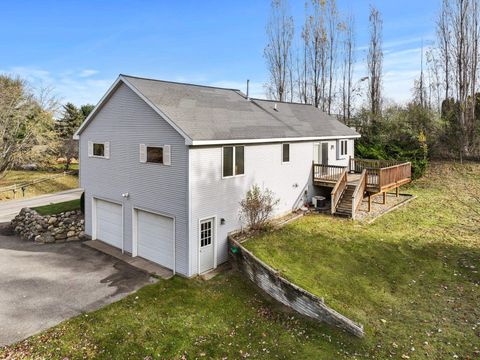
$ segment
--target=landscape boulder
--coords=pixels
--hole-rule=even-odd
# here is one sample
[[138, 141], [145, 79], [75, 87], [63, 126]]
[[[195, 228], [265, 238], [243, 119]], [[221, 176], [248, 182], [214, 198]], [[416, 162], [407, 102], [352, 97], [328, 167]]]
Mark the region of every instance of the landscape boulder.
[[81, 241], [86, 240], [84, 229], [84, 220], [83, 215], [80, 210], [74, 211], [68, 211], [63, 213], [52, 215], [47, 215], [43, 216], [34, 210], [29, 208], [23, 208], [20, 212], [11, 222], [11, 226], [15, 233], [25, 240], [34, 241], [37, 243], [47, 243], [71, 241]]

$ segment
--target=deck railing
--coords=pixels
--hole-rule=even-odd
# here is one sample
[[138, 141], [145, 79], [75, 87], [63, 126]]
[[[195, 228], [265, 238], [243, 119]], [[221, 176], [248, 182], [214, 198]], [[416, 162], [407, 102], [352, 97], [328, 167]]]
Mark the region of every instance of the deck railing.
[[375, 189], [380, 192], [395, 186], [409, 182], [411, 179], [411, 162], [400, 162], [396, 160], [380, 160], [362, 159], [350, 158], [349, 167], [350, 172], [361, 173], [364, 169], [367, 172], [366, 181], [368, 188]]
[[336, 210], [338, 204], [347, 186], [347, 168], [343, 168], [343, 170], [336, 184], [331, 193], [331, 213], [334, 214]]
[[363, 169], [378, 169], [392, 166], [397, 165], [403, 163], [396, 160], [384, 160], [370, 159], [366, 159], [350, 158], [349, 165], [349, 171], [357, 173], [361, 173]]
[[357, 210], [362, 202], [366, 190], [367, 184], [367, 180], [368, 178], [366, 169], [364, 169], [361, 174], [361, 176], [358, 183], [352, 196], [352, 217], [354, 221], [355, 219]]
[[315, 180], [324, 181], [335, 181], [335, 182], [339, 179], [343, 172], [346, 168], [342, 166], [327, 165], [321, 164], [314, 164], [313, 167], [313, 176]]
[[388, 167], [382, 168], [380, 169], [379, 178], [379, 185], [380, 191], [382, 191], [389, 188], [398, 186], [399, 184], [409, 182], [411, 178], [411, 162], [406, 162], [408, 163], [399, 164]]

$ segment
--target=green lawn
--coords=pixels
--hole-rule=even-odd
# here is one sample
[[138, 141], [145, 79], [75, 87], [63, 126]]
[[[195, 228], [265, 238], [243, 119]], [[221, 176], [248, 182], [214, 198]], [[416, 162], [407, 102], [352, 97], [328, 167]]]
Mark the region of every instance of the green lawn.
[[[66, 175], [52, 179], [27, 187], [25, 193], [25, 197], [31, 197], [51, 193], [77, 188], [79, 185], [78, 180], [78, 176], [74, 175]], [[4, 177], [0, 179], [0, 189], [6, 187], [16, 184], [22, 184], [31, 182], [39, 179], [51, 177], [56, 174], [55, 172], [41, 171], [34, 171], [12, 170], [6, 173]], [[13, 199], [13, 193], [10, 191], [6, 192], [0, 192], [0, 200], [6, 200]], [[23, 198], [21, 189], [19, 189], [16, 195], [17, 199]]]
[[353, 347], [360, 341], [325, 326], [318, 325], [277, 309], [275, 304], [268, 302], [258, 294], [252, 285], [235, 272], [228, 272], [206, 282], [201, 280], [189, 280], [178, 277], [145, 287], [129, 297], [95, 312], [82, 315], [65, 322], [49, 330], [11, 347], [0, 350], [0, 357], [36, 359], [184, 359], [206, 358], [223, 359], [260, 358], [321, 359], [327, 353], [332, 360], [342, 350], [339, 341], [345, 341]]
[[316, 215], [305, 217], [277, 231], [261, 235], [245, 243], [246, 247], [297, 284], [325, 299], [330, 306], [364, 325], [366, 329], [366, 339], [348, 350], [372, 354], [385, 358], [393, 352], [413, 358], [452, 358], [454, 354], [466, 358], [480, 358], [480, 203], [471, 197], [480, 193], [480, 165], [469, 164], [455, 167], [450, 164], [434, 164], [428, 175], [409, 187], [407, 191], [419, 197], [406, 206], [384, 216], [371, 225], [363, 225], [347, 220]]
[[80, 199], [75, 199], [77, 200], [73, 200], [59, 203], [46, 205], [33, 208], [35, 210], [41, 215], [51, 215], [58, 214], [63, 212], [75, 210], [79, 210], [80, 208]]
[[[359, 339], [328, 326], [315, 323], [283, 310], [263, 298], [249, 282], [234, 271], [222, 274], [209, 281], [176, 277], [144, 288], [122, 300], [97, 311], [73, 318], [47, 331], [0, 351], [0, 358], [47, 359], [149, 359], [212, 358], [319, 359], [360, 358], [429, 359], [478, 358], [480, 347], [480, 274], [480, 253], [479, 222], [468, 205], [479, 207], [467, 194], [465, 186], [478, 188], [480, 180], [480, 165], [465, 165], [460, 170], [466, 173], [463, 182], [448, 165], [436, 165], [428, 177], [417, 182], [408, 190], [419, 197], [403, 208], [386, 215], [371, 225], [362, 225], [350, 221], [322, 216], [305, 217], [277, 231], [247, 242], [247, 246], [263, 259], [305, 288], [325, 298], [327, 303], [366, 326], [366, 338]], [[452, 185], [461, 190], [458, 199], [451, 190]]]

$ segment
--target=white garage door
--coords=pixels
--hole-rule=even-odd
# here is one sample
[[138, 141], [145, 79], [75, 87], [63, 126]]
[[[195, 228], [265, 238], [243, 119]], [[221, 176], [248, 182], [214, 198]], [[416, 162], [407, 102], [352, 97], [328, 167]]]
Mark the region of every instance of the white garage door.
[[122, 248], [123, 237], [122, 236], [122, 206], [118, 204], [96, 199], [96, 238], [118, 248]]
[[140, 210], [137, 210], [137, 255], [152, 261], [173, 270], [174, 262], [174, 223], [172, 218]]

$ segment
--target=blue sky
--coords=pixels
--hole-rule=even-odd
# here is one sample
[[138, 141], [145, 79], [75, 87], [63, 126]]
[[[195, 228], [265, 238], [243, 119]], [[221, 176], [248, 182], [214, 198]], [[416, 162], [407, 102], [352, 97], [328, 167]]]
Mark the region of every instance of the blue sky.
[[[265, 42], [265, 26], [268, 18], [270, 2], [266, 0], [171, 1], [121, 0], [46, 1], [0, 0], [2, 19], [0, 23], [0, 73], [17, 74], [28, 79], [34, 87], [52, 87], [56, 95], [63, 101], [71, 101], [77, 104], [96, 103], [120, 73], [170, 80], [239, 88], [244, 91], [246, 79], [250, 79], [253, 96], [264, 97], [263, 85], [268, 78], [263, 53]], [[441, 0], [375, 1], [384, 18], [384, 88], [386, 97], [401, 102], [409, 98], [414, 79], [419, 73], [422, 38], [425, 44], [431, 43], [434, 37], [434, 22]], [[339, 9], [355, 14], [358, 51], [356, 70], [357, 78], [366, 75], [365, 63], [368, 40], [368, 14], [371, 1], [357, 0], [339, 0]], [[296, 21], [298, 36], [303, 20], [304, 0], [290, 0], [290, 6]]]

